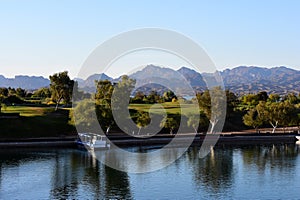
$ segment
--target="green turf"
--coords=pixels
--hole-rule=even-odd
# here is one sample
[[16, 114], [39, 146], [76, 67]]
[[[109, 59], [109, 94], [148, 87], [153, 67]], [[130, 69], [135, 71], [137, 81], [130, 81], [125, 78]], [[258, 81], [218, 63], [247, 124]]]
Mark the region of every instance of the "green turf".
[[7, 106], [7, 107], [2, 109], [2, 112], [5, 113], [20, 113], [20, 116], [34, 117], [35, 116], [43, 116], [48, 113], [54, 111], [54, 108], [48, 107], [39, 107], [21, 106]]
[[[196, 114], [198, 109], [200, 108], [196, 106], [198, 105], [192, 104], [181, 104], [181, 105], [178, 103], [167, 102], [161, 104], [164, 108], [167, 114], [172, 114], [181, 113], [185, 114], [190, 113], [194, 113]], [[132, 109], [139, 111], [149, 112], [149, 110], [153, 104], [131, 104], [130, 103], [129, 108]], [[156, 114], [164, 113], [160, 107], [157, 107], [153, 106], [150, 112]]]

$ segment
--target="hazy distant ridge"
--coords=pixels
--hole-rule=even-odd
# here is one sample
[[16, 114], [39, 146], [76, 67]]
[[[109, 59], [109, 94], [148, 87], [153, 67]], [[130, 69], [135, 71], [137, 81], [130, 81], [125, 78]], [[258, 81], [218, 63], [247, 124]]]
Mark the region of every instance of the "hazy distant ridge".
[[0, 75], [0, 87], [6, 87], [19, 88], [17, 87], [23, 88], [29, 90], [33, 89], [31, 90], [37, 89], [43, 87], [49, 87], [50, 81], [50, 80], [45, 78], [41, 76], [31, 76], [19, 75], [14, 77], [16, 78], [6, 78], [2, 75]]
[[[227, 69], [220, 72], [226, 87], [232, 91], [238, 93], [245, 93], [262, 91], [263, 90], [271, 93], [274, 92], [283, 94], [289, 92], [300, 92], [300, 71], [285, 67], [264, 68], [253, 66], [248, 67], [244, 66], [240, 66], [232, 69]], [[145, 68], [130, 75], [130, 78], [136, 79], [145, 84], [149, 84], [142, 90], [147, 91], [153, 89], [152, 86], [156, 89], [162, 89], [153, 83], [156, 79], [162, 82], [171, 80], [175, 87], [179, 86], [181, 82], [175, 79], [181, 74], [194, 89], [199, 91], [204, 90], [206, 86], [204, 79], [212, 75], [208, 73], [203, 73], [202, 75], [194, 70], [184, 67], [180, 68], [178, 71], [168, 68], [164, 68], [152, 65], [145, 66]], [[36, 89], [42, 87], [49, 86], [50, 82], [49, 79], [33, 76], [17, 76], [14, 78], [6, 78], [0, 74], [0, 87], [19, 87], [27, 89]], [[88, 91], [94, 91], [95, 88], [94, 81], [99, 79], [104, 80], [106, 79], [112, 81], [117, 82], [119, 78], [114, 79], [104, 74], [93, 74], [85, 80], [78, 78], [74, 79], [78, 82], [80, 88], [83, 88]]]

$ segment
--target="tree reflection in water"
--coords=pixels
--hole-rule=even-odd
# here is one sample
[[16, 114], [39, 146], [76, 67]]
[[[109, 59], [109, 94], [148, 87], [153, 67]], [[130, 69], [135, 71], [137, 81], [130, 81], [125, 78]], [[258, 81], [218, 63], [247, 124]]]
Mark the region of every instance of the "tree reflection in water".
[[203, 158], [199, 158], [199, 149], [195, 147], [190, 149], [188, 153], [188, 159], [192, 166], [193, 175], [195, 183], [199, 187], [206, 187], [214, 192], [220, 193], [223, 189], [229, 188], [232, 184], [233, 177], [232, 176], [233, 167], [232, 150], [227, 148], [225, 152], [222, 148], [215, 148], [211, 147], [211, 152], [207, 156]]
[[83, 151], [73, 151], [65, 153], [62, 152], [56, 154], [55, 161], [55, 166], [53, 170], [52, 182], [51, 199], [76, 199], [79, 197], [85, 199], [101, 199], [118, 197], [118, 199], [126, 199], [131, 198], [131, 194], [129, 184], [128, 177], [126, 173], [115, 170], [105, 166], [98, 161], [94, 156], [87, 152]]
[[290, 144], [274, 144], [270, 145], [259, 145], [255, 146], [243, 147], [241, 149], [243, 161], [244, 165], [249, 169], [254, 166], [257, 167], [258, 171], [262, 173], [267, 169], [274, 170], [280, 170], [278, 171], [287, 170], [293, 168], [295, 165], [295, 161], [299, 152], [299, 147], [298, 145]]
[[[300, 167], [299, 152], [299, 146], [294, 144], [270, 145], [227, 145], [214, 147], [209, 155], [204, 158], [199, 158], [199, 148], [191, 148], [179, 159], [168, 167], [152, 173], [134, 175], [121, 172], [105, 166], [87, 152], [74, 149], [20, 149], [0, 151], [0, 196], [4, 199], [118, 199], [147, 198], [159, 199], [163, 193], [172, 199], [181, 198], [199, 198], [240, 199], [244, 197], [266, 198], [270, 199], [277, 197], [277, 199], [297, 199], [299, 188], [299, 172]], [[170, 150], [168, 154], [162, 154], [153, 160], [146, 157], [141, 160], [130, 160], [130, 165], [141, 165], [137, 167], [145, 167], [156, 161], [167, 162], [167, 157], [176, 157], [179, 151], [175, 148]], [[134, 149], [141, 152], [155, 151], [157, 147]], [[119, 155], [115, 154], [109, 154], [107, 159], [118, 160]]]

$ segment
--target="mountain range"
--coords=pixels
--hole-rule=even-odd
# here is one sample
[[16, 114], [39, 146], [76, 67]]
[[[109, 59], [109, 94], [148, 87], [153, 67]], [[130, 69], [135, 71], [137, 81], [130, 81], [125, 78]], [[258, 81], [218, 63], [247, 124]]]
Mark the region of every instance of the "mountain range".
[[31, 90], [37, 89], [43, 87], [48, 87], [50, 83], [50, 80], [45, 78], [41, 76], [26, 76], [22, 75], [16, 76], [13, 78], [6, 78], [2, 75], [0, 75], [0, 87], [4, 87], [9, 88], [7, 87], [15, 88], [19, 88], [19, 87], [24, 89]]
[[[300, 71], [281, 66], [282, 67], [267, 68], [252, 66], [241, 66], [235, 68], [223, 70], [219, 72], [223, 79], [224, 84], [226, 88], [238, 94], [249, 93], [255, 93], [259, 91], [266, 91], [269, 93], [274, 93], [285, 94], [289, 92], [300, 93]], [[142, 86], [138, 90], [146, 93], [154, 90], [161, 92], [165, 90], [165, 86], [183, 91], [187, 84], [197, 91], [203, 91], [206, 87], [206, 81], [210, 80], [214, 73], [203, 73], [201, 74], [190, 68], [183, 67], [178, 70], [174, 70], [169, 68], [164, 68], [153, 65], [149, 65], [141, 70], [129, 75], [129, 77], [136, 80], [138, 86]], [[42, 87], [49, 86], [50, 80], [42, 77], [17, 76], [14, 78], [6, 78], [0, 75], [0, 87], [20, 87], [26, 89], [36, 89]], [[115, 79], [104, 74], [93, 74], [85, 80], [78, 78], [74, 78], [78, 82], [79, 88], [90, 92], [95, 90], [94, 80], [109, 80], [113, 82], [120, 80], [120, 77]]]

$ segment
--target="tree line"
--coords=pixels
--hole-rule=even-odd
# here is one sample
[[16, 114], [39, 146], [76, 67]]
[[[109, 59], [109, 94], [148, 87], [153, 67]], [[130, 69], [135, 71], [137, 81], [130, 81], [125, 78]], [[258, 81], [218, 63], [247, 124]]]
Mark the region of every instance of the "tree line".
[[54, 104], [57, 110], [59, 105], [62, 104], [67, 105], [71, 103], [72, 95], [73, 90], [77, 92], [78, 96], [79, 94], [84, 95], [84, 93], [78, 91], [78, 85], [76, 81], [70, 79], [67, 71], [63, 71], [65, 72], [56, 73], [50, 76], [49, 76], [51, 84], [47, 87], [40, 88], [34, 91], [28, 91], [24, 89], [20, 88], [12, 88], [10, 87], [6, 88], [4, 87], [0, 88], [0, 104], [12, 105], [19, 104], [33, 104], [31, 103], [41, 104], [43, 101], [47, 104]]
[[[247, 94], [239, 96], [228, 90], [224, 90], [219, 87], [199, 93], [197, 93], [195, 99], [187, 100], [182, 97], [178, 97], [171, 91], [167, 91], [160, 95], [154, 91], [150, 92], [148, 95], [138, 91], [127, 100], [132, 104], [151, 104], [168, 102], [172, 102], [175, 104], [179, 101], [184, 101], [185, 104], [198, 104], [200, 109], [198, 113], [188, 113], [182, 117], [180, 113], [174, 114], [169, 114], [165, 116], [160, 125], [164, 131], [169, 130], [170, 134], [179, 129], [180, 124], [190, 128], [190, 130], [197, 132], [201, 131], [213, 133], [216, 126], [220, 124], [220, 117], [223, 113], [225, 120], [225, 130], [237, 130], [252, 127], [258, 131], [258, 127], [273, 127], [273, 134], [277, 127], [300, 126], [299, 110], [300, 96], [292, 93], [282, 96], [275, 94], [268, 94], [262, 91], [256, 94]], [[108, 130], [116, 125], [112, 113], [112, 104], [111, 106], [113, 91], [118, 87], [124, 91], [129, 90], [123, 94], [129, 96], [131, 91], [134, 87], [135, 81], [125, 75], [119, 83], [113, 83], [107, 80], [101, 81], [96, 81], [96, 93], [93, 100], [96, 102], [96, 109], [98, 120], [101, 126]], [[147, 112], [131, 109], [130, 116], [140, 130], [151, 122], [150, 114]], [[84, 104], [79, 104], [75, 109], [81, 109], [80, 114], [84, 110], [84, 106], [87, 102], [82, 103]], [[87, 108], [85, 116], [90, 116]], [[212, 105], [215, 105], [215, 109], [212, 113]], [[84, 116], [82, 116], [82, 123], [84, 120]], [[211, 96], [213, 93], [213, 99]]]
[[[19, 103], [27, 99], [42, 99], [55, 104], [56, 110], [60, 104], [70, 105], [74, 100], [81, 100], [76, 105], [74, 111], [81, 114], [75, 122], [82, 125], [91, 126], [96, 123], [100, 123], [101, 127], [107, 132], [112, 129], [118, 129], [115, 119], [113, 115], [113, 111], [117, 112], [120, 119], [133, 120], [134, 124], [129, 121], [125, 121], [128, 126], [124, 128], [135, 130], [135, 134], [143, 134], [143, 128], [151, 123], [151, 113], [130, 108], [128, 113], [122, 110], [121, 108], [129, 105], [118, 104], [118, 99], [127, 99], [129, 104], [152, 104], [170, 102], [175, 104], [179, 103], [188, 104], [197, 104], [199, 107], [199, 113], [186, 113], [183, 117], [180, 113], [172, 114], [168, 113], [167, 116], [160, 117], [163, 121], [159, 124], [163, 130], [172, 133], [178, 131], [179, 125], [183, 124], [191, 130], [195, 132], [203, 131], [213, 133], [216, 127], [221, 124], [220, 116], [224, 115], [225, 121], [224, 130], [237, 130], [252, 127], [258, 131], [260, 128], [271, 127], [273, 134], [278, 127], [300, 126], [299, 110], [300, 108], [300, 95], [292, 93], [281, 96], [277, 94], [269, 94], [263, 91], [255, 94], [246, 94], [239, 96], [230, 91], [218, 87], [198, 93], [193, 99], [188, 100], [183, 97], [176, 96], [173, 91], [167, 90], [162, 94], [158, 94], [155, 90], [145, 95], [142, 91], [136, 91], [132, 96], [132, 91], [135, 85], [135, 80], [131, 79], [127, 76], [123, 76], [117, 84], [107, 80], [95, 81], [96, 93], [91, 95], [79, 90], [77, 82], [69, 78], [68, 72], [55, 73], [49, 77], [51, 82], [50, 87], [41, 88], [35, 91], [29, 92], [21, 88], [0, 88], [0, 103]], [[97, 119], [92, 119], [90, 113], [96, 111]], [[212, 105], [214, 105], [214, 112], [212, 112]], [[121, 110], [115, 111], [116, 107]], [[72, 96], [77, 99], [72, 100]], [[73, 116], [70, 117], [75, 121]], [[75, 90], [75, 94], [71, 93]]]

